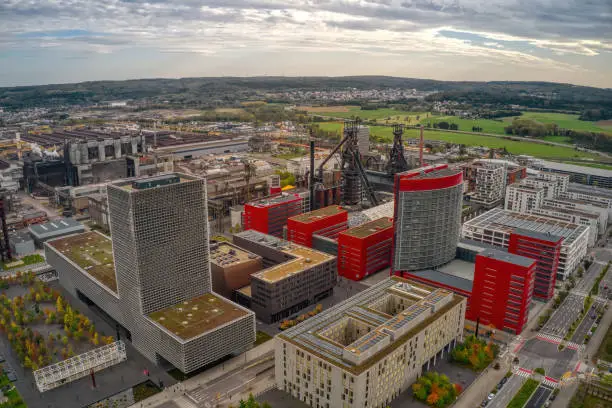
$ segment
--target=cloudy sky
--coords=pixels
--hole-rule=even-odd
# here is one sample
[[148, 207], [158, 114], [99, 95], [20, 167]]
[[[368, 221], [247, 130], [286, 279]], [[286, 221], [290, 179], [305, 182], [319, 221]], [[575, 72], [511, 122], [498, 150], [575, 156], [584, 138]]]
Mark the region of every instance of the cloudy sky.
[[0, 86], [73, 82], [90, 80], [156, 77], [284, 75], [386, 75], [453, 80], [544, 80], [612, 88], [612, 0], [176, 0], [0, 0]]

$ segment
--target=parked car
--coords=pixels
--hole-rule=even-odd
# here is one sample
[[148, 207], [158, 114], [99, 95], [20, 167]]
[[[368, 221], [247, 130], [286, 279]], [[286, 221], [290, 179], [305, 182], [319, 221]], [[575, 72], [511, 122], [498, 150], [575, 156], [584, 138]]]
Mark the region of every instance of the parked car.
[[7, 377], [9, 380], [9, 381], [13, 382], [17, 381], [17, 377], [15, 373], [11, 371], [11, 372], [6, 373]]
[[502, 377], [501, 383], [504, 384], [508, 381], [508, 377], [504, 377], [503, 379]]
[[486, 407], [489, 401], [490, 400], [487, 399], [483, 400], [483, 401], [480, 406], [482, 407]]
[[490, 393], [487, 398], [489, 401], [493, 399], [495, 396], [495, 394], [491, 393]]

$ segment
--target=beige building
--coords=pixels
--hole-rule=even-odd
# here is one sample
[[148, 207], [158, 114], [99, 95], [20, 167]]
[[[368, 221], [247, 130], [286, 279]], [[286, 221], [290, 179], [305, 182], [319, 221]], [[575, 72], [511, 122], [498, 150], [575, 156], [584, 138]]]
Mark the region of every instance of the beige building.
[[234, 291], [250, 284], [251, 276], [254, 273], [262, 270], [262, 257], [225, 242], [211, 243], [210, 248], [210, 258], [213, 290], [227, 298], [232, 300]]
[[278, 388], [312, 407], [323, 408], [383, 408], [404, 391], [425, 371], [431, 368], [462, 339], [466, 299], [447, 290], [435, 288], [402, 278], [392, 277], [379, 283], [324, 312], [276, 336], [275, 374]]

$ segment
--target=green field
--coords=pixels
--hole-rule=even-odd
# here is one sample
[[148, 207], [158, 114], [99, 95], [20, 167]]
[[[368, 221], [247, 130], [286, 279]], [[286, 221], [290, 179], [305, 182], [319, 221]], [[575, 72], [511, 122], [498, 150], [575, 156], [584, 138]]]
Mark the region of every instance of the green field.
[[[508, 140], [498, 137], [456, 133], [425, 129], [424, 134], [425, 139], [434, 140], [441, 140], [459, 144], [464, 144], [470, 146], [484, 146], [494, 148], [506, 148], [510, 153], [518, 155], [523, 154], [544, 158], [591, 158], [598, 157], [593, 154], [577, 151], [570, 147], [554, 146], [540, 144], [521, 141]], [[374, 126], [370, 127], [370, 136], [377, 136], [391, 143], [393, 136], [391, 127], [381, 126]], [[338, 122], [325, 122], [318, 125], [324, 130], [342, 132], [342, 123]], [[416, 129], [407, 129], [404, 133], [404, 139], [411, 138], [419, 138], [419, 131]]]
[[[348, 106], [344, 107], [337, 107], [334, 110], [331, 106], [329, 111], [322, 108], [308, 111], [310, 115], [326, 116], [328, 117], [350, 119], [353, 117], [358, 117], [363, 120], [374, 121], [386, 124], [388, 117], [389, 119], [389, 124], [398, 123], [413, 124], [417, 123], [416, 117], [419, 116], [419, 119], [430, 115], [429, 113], [417, 112], [410, 112], [387, 108], [372, 110], [363, 110], [358, 106]], [[345, 108], [347, 111], [342, 112], [340, 108]]]
[[460, 128], [457, 130], [471, 132], [473, 127], [478, 127], [482, 128], [481, 133], [504, 134], [504, 127], [509, 124], [501, 120], [479, 119], [464, 119], [457, 116], [432, 116], [429, 118], [421, 119], [420, 123], [424, 125], [438, 123], [444, 121], [450, 124], [457, 124]]
[[[532, 119], [545, 124], [548, 123], [556, 123], [560, 128], [593, 132], [605, 132], [609, 130], [597, 126], [592, 122], [578, 120], [579, 115], [556, 113], [532, 112], [523, 112], [522, 118]], [[513, 118], [509, 117], [503, 119], [506, 121], [511, 122]]]

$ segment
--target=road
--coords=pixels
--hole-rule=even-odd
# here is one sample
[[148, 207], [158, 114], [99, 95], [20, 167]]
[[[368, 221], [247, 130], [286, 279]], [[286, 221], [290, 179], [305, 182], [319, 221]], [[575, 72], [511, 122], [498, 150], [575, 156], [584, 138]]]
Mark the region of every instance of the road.
[[554, 390], [546, 386], [540, 385], [532, 395], [524, 407], [525, 408], [539, 408], [543, 406]]
[[599, 312], [603, 312], [605, 304], [599, 300], [595, 300], [589, 311], [585, 316], [583, 320], [578, 327], [572, 336], [571, 341], [577, 344], [583, 344], [586, 336], [597, 319], [592, 317], [594, 316], [596, 317]]
[[584, 304], [584, 296], [583, 296], [570, 292], [564, 301], [553, 313], [551, 317], [540, 331], [540, 333], [554, 336], [562, 338], [566, 335], [571, 325], [579, 316], [582, 311]]
[[508, 404], [521, 387], [526, 380], [526, 378], [515, 375], [511, 376], [506, 383], [493, 399], [487, 406], [487, 408], [506, 408]]

